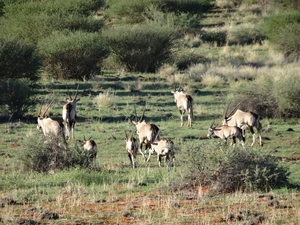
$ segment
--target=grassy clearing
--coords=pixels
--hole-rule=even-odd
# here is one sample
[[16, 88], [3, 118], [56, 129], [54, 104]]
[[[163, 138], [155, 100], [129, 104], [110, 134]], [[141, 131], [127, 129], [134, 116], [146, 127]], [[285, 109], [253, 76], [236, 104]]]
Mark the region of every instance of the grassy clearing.
[[[125, 78], [121, 78], [123, 83], [129, 82], [135, 77], [143, 81], [144, 88], [137, 92], [132, 92], [114, 85], [120, 78], [115, 74], [110, 73], [99, 76], [97, 81], [88, 81], [79, 85], [78, 120], [74, 134], [76, 139], [92, 136], [98, 145], [97, 170], [84, 170], [77, 168], [57, 172], [53, 174], [39, 174], [32, 172], [24, 172], [18, 158], [24, 142], [27, 138], [42, 134], [36, 130], [36, 120], [31, 120], [1, 124], [1, 165], [0, 175], [2, 181], [0, 185], [2, 198], [10, 198], [22, 204], [2, 207], [1, 209], [2, 221], [15, 221], [19, 218], [33, 218], [40, 221], [42, 210], [50, 210], [59, 214], [60, 219], [46, 222], [50, 224], [81, 223], [109, 224], [122, 223], [144, 224], [167, 223], [171, 222], [177, 224], [210, 224], [225, 223], [229, 213], [236, 215], [241, 211], [251, 213], [244, 216], [244, 221], [249, 221], [257, 211], [266, 217], [265, 224], [272, 224], [297, 223], [299, 219], [297, 200], [299, 195], [297, 191], [285, 189], [277, 190], [269, 194], [276, 196], [280, 204], [280, 208], [266, 207], [269, 203], [268, 197], [259, 197], [258, 193], [247, 194], [239, 193], [226, 194], [218, 197], [213, 197], [207, 194], [204, 187], [199, 187], [173, 192], [172, 181], [183, 176], [185, 169], [184, 157], [187, 143], [202, 143], [210, 141], [218, 143], [219, 139], [211, 140], [206, 139], [207, 129], [212, 121], [221, 122], [223, 111], [226, 105], [228, 88], [226, 86], [217, 88], [205, 88], [193, 94], [195, 104], [193, 128], [185, 127], [180, 128], [180, 119], [171, 93], [172, 83], [158, 90], [154, 87], [163, 79], [159, 77], [150, 78], [146, 75], [131, 74], [128, 82]], [[139, 117], [146, 102], [147, 109], [145, 113], [147, 122], [155, 123], [162, 130], [162, 137], [168, 137], [174, 141], [176, 154], [176, 166], [169, 171], [164, 167], [159, 169], [154, 155], [149, 163], [145, 163], [139, 154], [137, 160], [138, 169], [131, 169], [125, 150], [125, 129], [134, 132], [135, 126], [128, 123], [127, 117], [134, 115], [134, 106]], [[297, 162], [299, 155], [299, 121], [295, 119], [286, 121], [278, 120], [263, 119], [262, 124], [264, 128], [263, 137], [264, 147], [254, 146], [253, 148], [283, 158], [282, 163], [289, 166], [291, 172], [290, 179], [294, 184], [299, 184], [299, 166]], [[56, 101], [51, 110], [51, 117], [60, 120], [61, 109], [67, 92], [64, 86], [60, 83], [52, 83], [47, 88], [49, 94], [45, 93], [45, 88], [36, 92], [48, 96], [55, 89]], [[103, 106], [100, 111], [93, 100], [103, 91], [104, 87], [111, 91], [117, 100], [111, 105]], [[77, 84], [68, 84], [71, 92], [76, 92]], [[31, 213], [26, 211], [31, 207], [35, 207], [41, 210]], [[94, 88], [98, 80], [102, 80], [98, 88]], [[252, 140], [251, 135], [247, 132], [247, 139]], [[70, 145], [75, 144], [71, 140]]]

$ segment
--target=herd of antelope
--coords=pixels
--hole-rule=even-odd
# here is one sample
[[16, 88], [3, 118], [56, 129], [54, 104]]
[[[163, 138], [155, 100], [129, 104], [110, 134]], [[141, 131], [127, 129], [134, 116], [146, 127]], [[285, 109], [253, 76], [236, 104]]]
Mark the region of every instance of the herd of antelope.
[[[139, 119], [137, 117], [136, 110], [134, 106], [135, 120], [129, 119], [130, 123], [135, 125], [137, 137], [136, 139], [133, 131], [130, 136], [125, 130], [125, 146], [130, 162], [132, 168], [136, 168], [136, 158], [139, 151], [145, 161], [149, 161], [152, 154], [156, 153], [159, 167], [161, 167], [161, 158], [164, 157], [166, 166], [175, 165], [175, 153], [173, 141], [167, 138], [161, 138], [160, 134], [160, 130], [157, 125], [146, 123], [144, 117], [146, 106], [145, 106]], [[237, 138], [242, 146], [245, 147], [245, 130], [250, 130], [253, 137], [252, 146], [255, 144], [256, 135], [254, 131], [255, 126], [259, 139], [259, 143], [262, 147], [261, 132], [262, 127], [259, 120], [259, 116], [253, 112], [245, 112], [238, 109], [241, 102], [228, 113], [229, 104], [225, 112], [222, 124], [215, 126], [213, 122], [209, 127], [207, 137], [210, 138], [214, 136], [223, 139], [226, 143], [228, 139], [232, 139], [234, 145]], [[47, 112], [54, 100], [53, 99], [42, 114], [42, 107], [41, 106], [37, 121], [38, 125], [37, 128], [42, 131], [45, 137], [47, 137], [47, 142], [55, 140], [62, 140], [65, 150], [67, 147], [67, 141], [74, 139], [74, 131], [77, 115], [76, 107], [80, 98], [77, 98], [79, 86], [78, 84], [74, 99], [69, 92], [68, 87], [66, 87], [69, 96], [63, 106], [62, 115], [63, 122], [56, 121], [46, 116]], [[171, 91], [174, 96], [174, 100], [180, 115], [181, 122], [180, 126], [184, 126], [184, 114], [187, 113], [187, 126], [192, 127], [193, 109], [193, 98], [184, 92], [180, 87]], [[91, 159], [91, 163], [95, 163], [98, 151], [96, 142], [90, 138], [87, 141], [84, 136], [84, 140], [77, 141], [82, 144], [82, 148], [89, 153]], [[143, 153], [143, 145], [146, 146]], [[60, 141], [57, 145], [61, 145]]]

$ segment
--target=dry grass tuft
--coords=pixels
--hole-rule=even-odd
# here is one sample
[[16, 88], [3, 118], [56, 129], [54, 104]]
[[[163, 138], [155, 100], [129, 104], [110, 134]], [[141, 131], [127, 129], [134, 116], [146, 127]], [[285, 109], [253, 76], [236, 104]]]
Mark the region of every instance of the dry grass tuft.
[[100, 112], [101, 108], [106, 107], [106, 108], [111, 107], [115, 104], [116, 100], [116, 98], [115, 94], [110, 92], [111, 91], [106, 91], [103, 93], [101, 93], [93, 99], [93, 103], [97, 105]]
[[201, 83], [207, 87], [212, 88], [217, 87], [221, 87], [223, 86], [225, 82], [223, 78], [222, 77], [218, 75], [210, 74], [206, 73], [206, 74], [202, 76], [202, 80]]

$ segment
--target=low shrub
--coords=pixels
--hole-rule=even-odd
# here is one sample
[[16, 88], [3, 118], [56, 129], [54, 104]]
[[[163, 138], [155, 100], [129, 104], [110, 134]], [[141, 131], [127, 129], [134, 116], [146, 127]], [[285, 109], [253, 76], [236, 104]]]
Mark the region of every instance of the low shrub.
[[289, 171], [284, 167], [280, 165], [279, 160], [275, 157], [270, 155], [266, 155], [258, 151], [251, 149], [246, 149], [236, 146], [234, 147], [225, 145], [218, 140], [214, 139], [208, 144], [198, 144], [192, 143], [186, 148], [187, 154], [185, 159], [189, 168], [187, 178], [185, 181], [189, 180], [189, 185], [204, 186], [210, 186], [212, 191], [217, 193], [229, 191], [268, 191], [274, 188], [285, 187], [288, 183], [288, 179]]
[[19, 158], [23, 164], [25, 170], [31, 170], [42, 173], [49, 172], [54, 172], [57, 170], [61, 170], [66, 169], [77, 166], [83, 168], [92, 168], [91, 157], [88, 152], [83, 150], [83, 148], [80, 144], [76, 143], [73, 145], [66, 148], [64, 141], [57, 137], [44, 137], [42, 133], [41, 134], [28, 137], [24, 143], [24, 147], [20, 151]]

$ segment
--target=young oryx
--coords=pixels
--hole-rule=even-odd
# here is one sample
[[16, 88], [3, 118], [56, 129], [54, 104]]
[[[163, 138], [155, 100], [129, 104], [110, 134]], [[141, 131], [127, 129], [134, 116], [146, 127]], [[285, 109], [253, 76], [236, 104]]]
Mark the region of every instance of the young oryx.
[[157, 158], [159, 167], [161, 167], [161, 157], [165, 157], [165, 163], [169, 168], [170, 161], [172, 161], [174, 165], [175, 161], [174, 143], [169, 139], [160, 139], [162, 140], [157, 140], [151, 143], [151, 149], [152, 153], [156, 152], [157, 154]]
[[253, 137], [253, 141], [251, 145], [252, 146], [254, 145], [255, 141], [255, 136], [254, 129], [252, 128], [256, 127], [257, 131], [259, 137], [260, 145], [263, 146], [261, 138], [261, 131], [262, 127], [260, 121], [259, 122], [259, 117], [256, 113], [252, 112], [245, 112], [238, 109], [236, 108], [240, 105], [241, 101], [228, 115], [227, 112], [229, 105], [228, 105], [226, 110], [224, 114], [224, 118], [222, 124], [225, 125], [232, 126], [236, 126], [244, 130], [244, 134], [245, 136], [245, 129], [249, 129]]
[[44, 135], [45, 136], [51, 139], [54, 138], [62, 138], [62, 139], [65, 145], [66, 143], [64, 133], [64, 126], [62, 122], [60, 122], [53, 120], [50, 118], [45, 117], [46, 112], [47, 112], [54, 100], [52, 100], [52, 101], [47, 107], [44, 113], [42, 114], [41, 112], [42, 108], [41, 106], [39, 114], [37, 118], [37, 124], [38, 122], [37, 128], [38, 130], [42, 130]]
[[136, 168], [136, 157], [138, 149], [138, 143], [136, 139], [131, 135], [129, 138], [126, 132], [125, 130], [125, 136], [126, 136], [125, 140], [126, 144], [126, 150], [128, 154], [128, 158], [129, 157], [132, 168]]
[[[150, 159], [151, 153], [150, 148], [151, 150], [151, 144], [149, 143], [153, 142], [157, 137], [159, 140], [159, 128], [154, 124], [147, 124], [143, 118], [144, 118], [145, 106], [141, 118], [137, 121], [133, 121], [130, 119], [131, 122], [136, 125], [137, 135], [138, 133], [139, 139], [139, 151], [142, 155], [145, 160], [149, 161]], [[147, 159], [146, 158], [142, 151], [142, 145], [144, 144], [146, 145], [145, 150], [145, 154], [147, 150], [149, 151], [149, 155]]]
[[227, 139], [230, 138], [234, 139], [233, 140], [233, 144], [237, 143], [236, 142], [236, 139], [237, 137], [244, 148], [245, 141], [245, 137], [243, 136], [242, 129], [236, 126], [230, 126], [224, 125], [214, 126], [214, 124], [212, 123], [208, 130], [207, 138], [211, 138], [212, 136], [216, 136], [222, 139], [227, 143]]
[[79, 98], [77, 99], [79, 84], [78, 84], [75, 96], [75, 97], [73, 100], [69, 92], [68, 87], [67, 88], [69, 94], [69, 98], [66, 98], [67, 103], [63, 106], [62, 115], [63, 120], [65, 125], [66, 131], [66, 135], [65, 133], [66, 139], [71, 139], [70, 133], [72, 133], [72, 139], [74, 139], [74, 128], [76, 121], [77, 114], [76, 112], [76, 108], [77, 102], [81, 99]]
[[174, 101], [176, 102], [178, 110], [179, 110], [181, 118], [181, 128], [183, 125], [183, 115], [184, 115], [186, 111], [188, 115], [188, 126], [192, 126], [193, 108], [193, 99], [190, 95], [184, 94], [182, 89], [180, 88], [179, 87], [177, 91], [176, 88], [170, 92], [173, 93], [174, 97]]
[[86, 141], [85, 137], [84, 135], [84, 139], [83, 141], [81, 140], [80, 142], [83, 146], [84, 150], [89, 154], [89, 158], [94, 165], [97, 155], [98, 152], [97, 145], [94, 140], [91, 139], [91, 137], [87, 140]]

